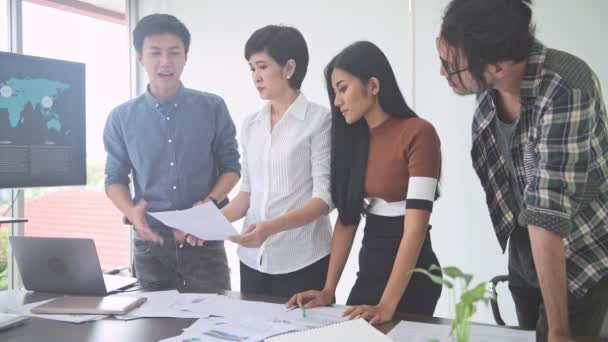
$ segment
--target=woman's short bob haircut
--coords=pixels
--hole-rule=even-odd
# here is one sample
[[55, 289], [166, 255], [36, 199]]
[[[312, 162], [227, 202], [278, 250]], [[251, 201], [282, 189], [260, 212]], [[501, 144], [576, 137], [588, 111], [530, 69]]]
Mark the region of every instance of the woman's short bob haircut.
[[245, 59], [249, 60], [252, 55], [257, 53], [264, 52], [274, 59], [279, 65], [284, 65], [291, 59], [295, 60], [296, 66], [295, 71], [288, 81], [291, 87], [296, 90], [299, 90], [306, 74], [309, 60], [308, 48], [305, 40], [301, 33], [295, 28], [287, 26], [277, 25], [268, 25], [257, 30], [250, 36], [245, 45]]

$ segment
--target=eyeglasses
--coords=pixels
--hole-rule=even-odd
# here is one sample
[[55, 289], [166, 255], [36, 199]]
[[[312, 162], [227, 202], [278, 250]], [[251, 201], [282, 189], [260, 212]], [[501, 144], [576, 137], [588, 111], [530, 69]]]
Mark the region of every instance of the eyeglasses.
[[443, 68], [446, 74], [446, 78], [449, 79], [453, 78], [451, 77], [462, 72], [469, 70], [468, 66], [457, 70], [449, 71], [450, 67], [449, 63], [445, 60], [443, 58], [439, 57]]
[[[446, 74], [446, 79], [450, 79], [455, 75], [465, 71], [469, 70], [469, 67], [465, 67], [460, 69], [451, 71], [451, 67], [447, 60], [443, 59], [440, 55], [439, 58], [441, 62], [442, 67]], [[439, 37], [436, 38], [436, 43], [438, 51], [439, 51]]]

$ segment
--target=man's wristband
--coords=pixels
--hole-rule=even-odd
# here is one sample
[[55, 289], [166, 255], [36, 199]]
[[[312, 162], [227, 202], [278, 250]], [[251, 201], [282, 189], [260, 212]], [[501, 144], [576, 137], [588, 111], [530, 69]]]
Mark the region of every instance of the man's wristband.
[[212, 196], [208, 196], [207, 199], [211, 201], [218, 209], [219, 207], [219, 201], [213, 197]]

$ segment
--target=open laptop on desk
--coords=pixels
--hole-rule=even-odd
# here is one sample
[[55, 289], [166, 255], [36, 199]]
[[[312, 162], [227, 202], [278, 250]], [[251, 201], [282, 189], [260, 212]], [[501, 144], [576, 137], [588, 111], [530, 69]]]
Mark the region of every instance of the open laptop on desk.
[[105, 295], [136, 282], [136, 278], [107, 275], [102, 272], [93, 239], [35, 237], [11, 236], [9, 238], [24, 285], [27, 290], [68, 294], [93, 295]]

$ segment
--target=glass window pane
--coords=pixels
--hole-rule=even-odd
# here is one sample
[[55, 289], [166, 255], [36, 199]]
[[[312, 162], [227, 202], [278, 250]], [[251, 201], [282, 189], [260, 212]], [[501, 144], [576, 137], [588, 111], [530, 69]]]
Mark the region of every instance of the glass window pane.
[[[8, 233], [9, 225], [0, 225], [0, 291], [7, 289], [7, 271]], [[0, 51], [8, 51], [9, 49], [8, 25], [7, 0], [0, 0]], [[10, 197], [10, 190], [4, 190], [0, 189], [0, 217], [3, 217], [8, 208]], [[5, 115], [4, 113], [0, 111], [0, 115]], [[1, 79], [0, 83], [4, 81]]]
[[[8, 235], [9, 225], [7, 224], [4, 225], [0, 224], [0, 291], [7, 289], [7, 271]], [[0, 218], [4, 217], [8, 211], [10, 203], [10, 191], [0, 189]]]
[[8, 4], [8, 0], [0, 0], [0, 51], [8, 51], [10, 47], [9, 46], [9, 27], [10, 23], [8, 19], [8, 10], [7, 6]]
[[[38, 3], [23, 1], [23, 50], [25, 54], [86, 63], [87, 187], [34, 188], [26, 190], [25, 216], [30, 220], [25, 225], [25, 236], [81, 237], [94, 238], [103, 269], [128, 265], [129, 228], [122, 224], [122, 216], [106, 197], [103, 185], [105, 154], [102, 141], [102, 134], [106, 118], [112, 108], [127, 100], [129, 96], [129, 55], [128, 36], [124, 11], [125, 0], [105, 1], [112, 6], [112, 10], [94, 8], [81, 2], [72, 2], [80, 8], [65, 8], [73, 5], [59, 5], [55, 8], [52, 2]], [[123, 8], [122, 13], [116, 12], [116, 8]]]

